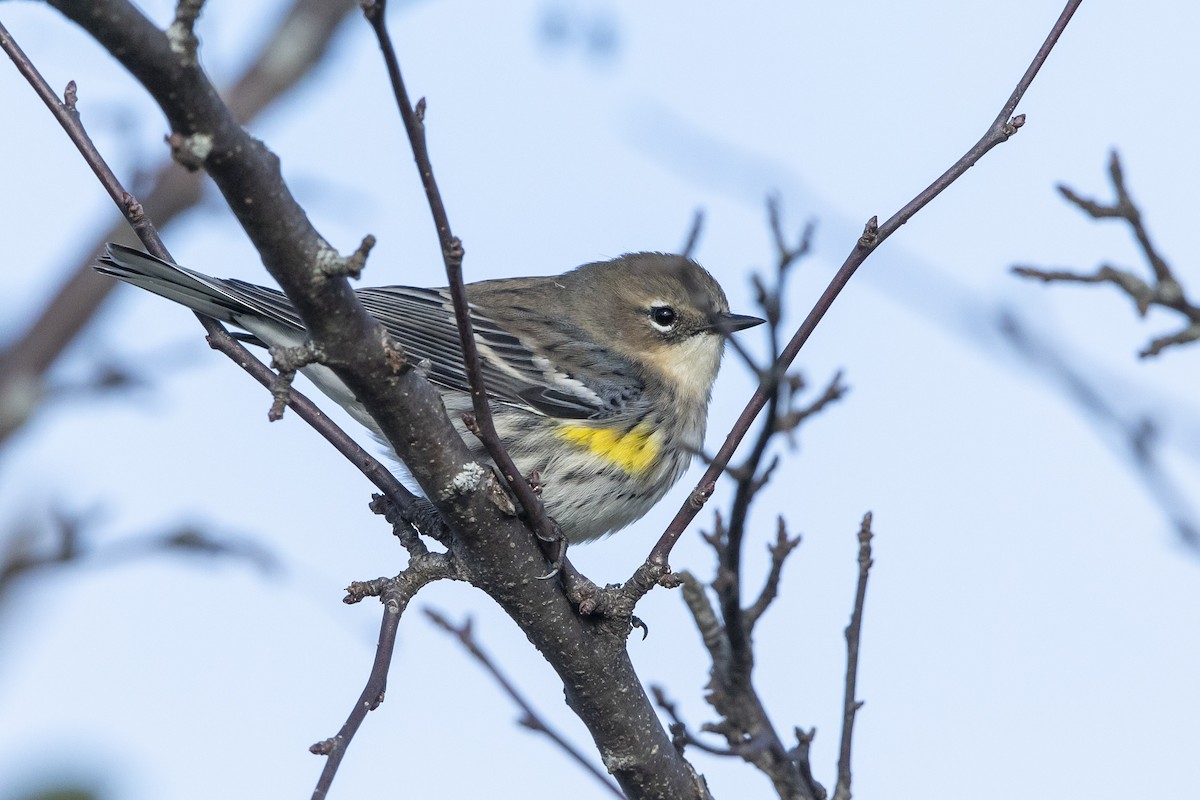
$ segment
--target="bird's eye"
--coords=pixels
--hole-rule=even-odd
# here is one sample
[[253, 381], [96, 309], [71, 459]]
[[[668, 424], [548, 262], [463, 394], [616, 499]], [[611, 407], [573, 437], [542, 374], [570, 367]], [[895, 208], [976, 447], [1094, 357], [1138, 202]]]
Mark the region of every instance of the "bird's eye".
[[655, 306], [650, 309], [650, 318], [655, 327], [663, 331], [671, 329], [675, 324], [677, 320], [677, 315], [674, 309], [668, 306]]

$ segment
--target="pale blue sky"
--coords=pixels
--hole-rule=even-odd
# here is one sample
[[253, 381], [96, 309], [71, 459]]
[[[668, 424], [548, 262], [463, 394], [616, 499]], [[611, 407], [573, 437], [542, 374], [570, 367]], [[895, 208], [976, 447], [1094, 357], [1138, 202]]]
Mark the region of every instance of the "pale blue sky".
[[[748, 585], [757, 587], [776, 513], [805, 537], [758, 637], [758, 681], [779, 729], [818, 727], [812, 760], [819, 780], [833, 784], [858, 519], [871, 508], [878, 536], [864, 629], [854, 763], [856, 797], [995, 798], [1030, 793], [1100, 799], [1194, 793], [1200, 686], [1200, 559], [1181, 548], [1160, 509], [1078, 409], [997, 336], [994, 321], [1005, 307], [1054, 342], [1127, 415], [1160, 414], [1171, 476], [1193, 501], [1200, 496], [1195, 388], [1200, 348], [1139, 363], [1136, 350], [1177, 322], [1156, 312], [1141, 322], [1115, 290], [1026, 285], [1006, 272], [1017, 261], [1091, 268], [1102, 260], [1142, 268], [1124, 228], [1092, 225], [1053, 192], [1059, 181], [1107, 199], [1106, 159], [1115, 145], [1160, 249], [1199, 292], [1194, 231], [1196, 12], [1184, 3], [1087, 1], [1020, 108], [1029, 122], [872, 256], [807, 346], [798, 364], [815, 385], [844, 367], [851, 395], [809, 426], [758, 506], [747, 554]], [[736, 310], [751, 311], [750, 271], [771, 264], [761, 198], [778, 190], [790, 226], [817, 219], [816, 258], [802, 265], [787, 299], [798, 321], [873, 213], [885, 218], [950, 164], [989, 124], [1061, 9], [1058, 1], [760, 4], [563, 2], [417, 2], [395, 10], [392, 27], [412, 94], [427, 96], [430, 148], [471, 279], [552, 272], [630, 250], [678, 248], [696, 206], [709, 215], [697, 256], [723, 283]], [[64, 377], [109, 354], [147, 363], [155, 385], [141, 394], [49, 409], [0, 455], [0, 525], [47, 517], [55, 507], [96, 514], [99, 542], [187, 521], [259, 539], [284, 565], [273, 579], [238, 564], [159, 560], [117, 568], [62, 571], [26, 588], [0, 620], [0, 796], [60, 766], [109, 784], [112, 798], [307, 797], [322, 765], [306, 748], [337, 730], [361, 688], [374, 649], [379, 607], [339, 603], [346, 582], [396, 572], [403, 554], [365, 504], [371, 487], [293, 417], [267, 425], [268, 395], [205, 344], [194, 318], [163, 300], [122, 290], [61, 369]], [[354, 18], [321, 73], [253, 127], [282, 157], [285, 174], [325, 237], [348, 251], [369, 231], [379, 237], [364, 283], [440, 283], [438, 248], [368, 26]], [[455, 644], [414, 612], [403, 625], [387, 702], [367, 720], [337, 778], [334, 797], [389, 788], [408, 796], [605, 796], [545, 743], [513, 724], [517, 713]], [[0, 335], [8, 337], [116, 212], [59, 129], [12, 69], [0, 64], [0, 182], [8, 188], [0, 232], [9, 248]], [[45, 6], [4, 3], [0, 17], [57, 87], [78, 79], [84, 121], [123, 177], [164, 157], [162, 117], [106, 55]], [[704, 653], [676, 592], [654, 591], [637, 610], [653, 634], [629, 647], [645, 681], [664, 685], [694, 725], [706, 720]], [[480, 638], [546, 715], [586, 746], [552, 673], [486, 597], [460, 586], [435, 585], [414, 603], [474, 617]], [[269, 280], [216, 195], [166, 232], [180, 262], [213, 274]], [[209, 2], [199, 28], [206, 66], [218, 80], [230, 76], [280, 3]], [[593, 580], [622, 581], [643, 558], [698, 471], [639, 525], [571, 554]], [[718, 797], [770, 797], [770, 786], [749, 767], [693, 754]], [[732, 357], [717, 385], [709, 441], [717, 441], [752, 387]], [[707, 576], [712, 562], [695, 531], [678, 547], [672, 564]], [[567, 21], [557, 45], [540, 36], [550, 11]], [[612, 36], [612, 50], [591, 50], [581, 29]], [[142, 4], [165, 23], [173, 3]]]

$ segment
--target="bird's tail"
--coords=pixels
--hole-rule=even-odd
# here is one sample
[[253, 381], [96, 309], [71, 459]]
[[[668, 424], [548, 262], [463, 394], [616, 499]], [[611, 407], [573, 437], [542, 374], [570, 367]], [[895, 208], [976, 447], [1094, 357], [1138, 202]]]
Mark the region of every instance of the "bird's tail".
[[235, 280], [215, 278], [173, 264], [141, 251], [110, 242], [95, 267], [99, 272], [110, 275], [171, 300], [210, 317], [245, 327], [247, 322], [256, 319], [294, 329], [302, 328], [298, 316], [285, 296], [280, 292]]

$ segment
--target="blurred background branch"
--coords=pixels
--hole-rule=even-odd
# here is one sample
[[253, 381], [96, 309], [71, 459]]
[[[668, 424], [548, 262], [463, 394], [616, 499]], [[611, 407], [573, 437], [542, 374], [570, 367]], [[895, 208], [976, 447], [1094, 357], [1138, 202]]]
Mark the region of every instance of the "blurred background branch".
[[1173, 311], [1184, 318], [1183, 327], [1171, 334], [1154, 337], [1139, 354], [1143, 358], [1157, 356], [1168, 348], [1193, 342], [1200, 338], [1200, 307], [1188, 299], [1185, 288], [1176, 277], [1168, 262], [1157, 250], [1143, 221], [1141, 212], [1128, 191], [1118, 152], [1113, 150], [1110, 157], [1109, 174], [1115, 196], [1113, 202], [1105, 203], [1084, 197], [1066, 185], [1059, 185], [1059, 191], [1066, 200], [1095, 220], [1115, 219], [1127, 224], [1151, 272], [1150, 281], [1130, 270], [1103, 264], [1092, 274], [1066, 269], [1048, 269], [1024, 265], [1015, 266], [1011, 269], [1017, 275], [1050, 283], [1114, 284], [1134, 302], [1139, 316], [1145, 317], [1153, 306]]

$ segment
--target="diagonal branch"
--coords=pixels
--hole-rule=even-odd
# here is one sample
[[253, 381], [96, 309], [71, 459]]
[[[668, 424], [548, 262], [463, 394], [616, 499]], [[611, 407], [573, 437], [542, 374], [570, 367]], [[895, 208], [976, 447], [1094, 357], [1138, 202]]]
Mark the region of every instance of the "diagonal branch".
[[461, 240], [452, 233], [446, 209], [437, 184], [427, 147], [424, 124], [425, 102], [424, 97], [413, 108], [402, 77], [398, 60], [386, 26], [386, 0], [372, 0], [363, 4], [364, 13], [375, 33], [386, 64], [398, 108], [404, 124], [440, 242], [471, 394], [475, 421], [480, 439], [528, 516], [532, 528], [543, 542], [564, 541], [561, 531], [545, 513], [540, 498], [516, 467], [496, 432], [484, 380], [464, 283], [462, 268], [464, 250]]
[[[736, 755], [757, 767], [770, 779], [779, 797], [813, 800], [824, 797], [824, 790], [813, 778], [806, 749], [786, 747], [770, 719], [753, 681], [754, 655], [752, 636], [754, 626], [776, 595], [784, 561], [799, 541], [788, 538], [783, 520], [779, 519], [776, 545], [771, 547], [772, 565], [760, 595], [749, 608], [742, 608], [742, 552], [752, 500], [769, 480], [777, 459], [765, 460], [771, 443], [779, 435], [791, 435], [800, 423], [843, 395], [840, 372], [830, 383], [822, 396], [805, 408], [792, 407], [804, 383], [799, 376], [782, 375], [778, 365], [782, 299], [791, 268], [810, 250], [813, 226], [808, 224], [794, 245], [783, 232], [777, 200], [768, 200], [768, 215], [777, 253], [776, 276], [771, 285], [756, 276], [758, 303], [767, 319], [769, 340], [768, 368], [761, 368], [749, 357], [747, 362], [760, 379], [760, 387], [771, 394], [767, 411], [750, 453], [739, 466], [727, 468], [737, 482], [728, 524], [718, 512], [713, 534], [704, 536], [717, 557], [717, 574], [711, 585], [719, 604], [720, 621], [702, 588], [690, 576], [684, 577], [684, 597], [712, 659], [707, 701], [721, 715], [721, 721], [704, 729], [724, 735], [730, 746], [725, 754]], [[698, 742], [667, 707], [675, 720], [671, 729], [677, 746]]]
[[[442, 497], [440, 489], [473, 460], [447, 419], [436, 391], [407, 365], [387, 339], [378, 322], [367, 314], [340, 272], [347, 264], [313, 227], [282, 178], [278, 158], [243, 129], [201, 70], [175, 51], [169, 38], [125, 0], [51, 0], [52, 4], [82, 27], [117, 58], [159, 103], [174, 131], [170, 137], [177, 160], [191, 166], [204, 165], [270, 269], [294, 304], [312, 338], [327, 355], [327, 363], [371, 413], [399, 456], [411, 467], [414, 476], [432, 497]], [[473, 502], [485, 507], [484, 494], [467, 492]]]
[[1169, 520], [1183, 544], [1194, 554], [1200, 555], [1200, 525], [1188, 494], [1172, 477], [1157, 434], [1159, 426], [1153, 416], [1143, 411], [1126, 412], [1102, 391], [1093, 379], [1057, 346], [1042, 340], [1011, 314], [1003, 314], [998, 321], [999, 329], [1017, 353], [1041, 370], [1082, 410], [1103, 441], [1127, 462], [1148, 493]]
[[793, 538], [788, 536], [784, 518], [780, 516], [777, 522], [777, 537], [775, 542], [769, 546], [771, 565], [763, 587], [755, 602], [744, 610], [744, 623], [747, 629], [752, 631], [755, 625], [777, 596], [783, 567], [787, 558], [801, 542], [799, 535]]
[[364, 405], [399, 456], [454, 529], [472, 534], [451, 537], [451, 547], [473, 581], [509, 614], [562, 678], [569, 707], [585, 722], [614, 777], [630, 797], [700, 797], [704, 788], [689, 764], [676, 753], [637, 676], [625, 647], [628, 621], [580, 620], [556, 583], [532, 580], [544, 571], [544, 559], [524, 524], [504, 513], [493, 498], [498, 487], [490, 472], [480, 468], [448, 419], [439, 395], [417, 371], [409, 368], [373, 318], [368, 316], [340, 273], [346, 264], [313, 228], [281, 177], [278, 158], [236, 124], [201, 70], [184, 65], [159, 30], [125, 0], [49, 0], [111, 52], [151, 94], [166, 114], [180, 153], [204, 154], [203, 167], [210, 173], [272, 273], [293, 302], [314, 342], [327, 354], [326, 363]]
[[340, 764], [354, 736], [370, 711], [374, 710], [383, 702], [399, 624], [403, 614], [418, 591], [430, 582], [446, 579], [463, 579], [452, 556], [442, 553], [427, 553], [423, 557], [411, 559], [408, 568], [394, 578], [383, 578], [367, 582], [357, 582], [348, 587], [347, 603], [356, 603], [369, 596], [378, 596], [384, 608], [376, 654], [367, 682], [357, 702], [337, 735], [312, 745], [309, 752], [327, 757], [313, 795], [313, 800], [323, 800], [327, 795]]
[[[1063, 32], [1082, 0], [1068, 0], [1065, 7], [1012, 93], [983, 137], [944, 173], [880, 226], [874, 217], [868, 223], [862, 236], [782, 352], [777, 363], [784, 372], [794, 360], [836, 298], [865, 259], [914, 215], [961, 176], [991, 149], [1012, 137], [1025, 122], [1024, 115], [1010, 116], [1026, 92]], [[749, 401], [691, 495], [683, 505], [649, 554], [649, 560], [666, 565], [673, 547], [697, 513], [738, 446], [769, 399], [769, 393], [761, 386]]]

